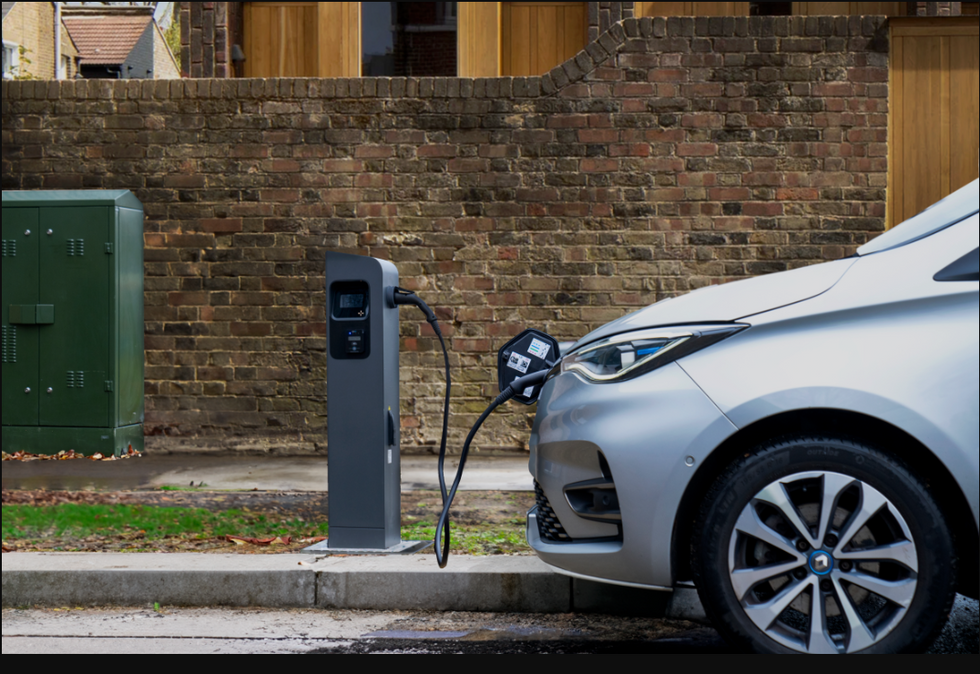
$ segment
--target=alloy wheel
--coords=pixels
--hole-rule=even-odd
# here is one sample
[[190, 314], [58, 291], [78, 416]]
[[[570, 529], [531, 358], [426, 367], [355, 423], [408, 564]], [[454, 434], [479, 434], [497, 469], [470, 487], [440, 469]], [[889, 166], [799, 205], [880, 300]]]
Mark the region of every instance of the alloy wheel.
[[918, 584], [919, 557], [908, 525], [894, 504], [870, 485], [847, 475], [823, 471], [798, 473], [769, 484], [744, 507], [732, 532], [729, 550], [730, 584], [746, 616], [772, 640], [797, 652], [820, 654], [858, 653], [879, 643], [901, 622], [914, 600]]

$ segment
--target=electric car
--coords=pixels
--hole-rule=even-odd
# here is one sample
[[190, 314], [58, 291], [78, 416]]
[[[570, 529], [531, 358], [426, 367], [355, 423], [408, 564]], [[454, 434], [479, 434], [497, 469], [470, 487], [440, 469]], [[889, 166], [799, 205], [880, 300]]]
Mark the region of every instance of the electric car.
[[537, 505], [528, 516], [528, 541], [542, 560], [565, 575], [623, 586], [664, 590], [695, 586], [708, 616], [726, 639], [738, 647], [756, 652], [833, 654], [914, 652], [927, 649], [945, 624], [956, 593], [978, 597], [978, 392], [980, 341], [978, 337], [978, 182], [974, 182], [911, 220], [871, 241], [851, 258], [698, 291], [654, 305], [602, 327], [563, 352], [541, 392], [532, 433], [530, 467], [536, 482]]

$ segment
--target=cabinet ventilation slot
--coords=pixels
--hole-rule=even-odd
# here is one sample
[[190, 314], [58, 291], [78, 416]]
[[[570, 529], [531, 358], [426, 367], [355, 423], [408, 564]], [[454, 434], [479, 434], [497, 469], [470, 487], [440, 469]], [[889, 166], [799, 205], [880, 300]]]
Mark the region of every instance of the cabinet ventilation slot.
[[67, 239], [67, 255], [70, 257], [80, 257], [85, 255], [85, 243], [84, 239]]
[[84, 372], [78, 371], [69, 371], [67, 374], [67, 387], [70, 389], [79, 389], [84, 388], [85, 383], [84, 380]]
[[17, 364], [17, 359], [16, 326], [2, 326], [2, 362], [5, 364]]
[[16, 240], [2, 240], [2, 257], [16, 257], [17, 253]]

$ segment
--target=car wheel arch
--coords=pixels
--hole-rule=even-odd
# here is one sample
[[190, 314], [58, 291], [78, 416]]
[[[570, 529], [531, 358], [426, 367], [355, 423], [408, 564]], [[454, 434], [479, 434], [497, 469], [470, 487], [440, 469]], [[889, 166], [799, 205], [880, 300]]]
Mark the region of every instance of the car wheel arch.
[[692, 579], [691, 558], [692, 533], [703, 500], [716, 480], [734, 460], [760, 446], [785, 436], [794, 435], [827, 436], [851, 439], [866, 443], [904, 463], [922, 479], [948, 519], [960, 560], [960, 593], [978, 599], [978, 580], [980, 536], [969, 503], [955, 479], [929, 448], [901, 429], [879, 419], [851, 411], [828, 409], [807, 409], [785, 412], [763, 419], [738, 431], [717, 448], [702, 463], [687, 487], [675, 520], [671, 549], [672, 565], [675, 583], [682, 583]]

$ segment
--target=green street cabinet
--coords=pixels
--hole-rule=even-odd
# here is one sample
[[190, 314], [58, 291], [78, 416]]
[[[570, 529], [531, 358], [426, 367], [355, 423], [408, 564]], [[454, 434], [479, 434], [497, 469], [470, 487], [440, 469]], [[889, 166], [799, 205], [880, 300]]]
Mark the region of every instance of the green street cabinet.
[[70, 450], [89, 455], [100, 453], [107, 456], [143, 449], [144, 376], [143, 207], [133, 194], [127, 191], [4, 191], [2, 195], [2, 451], [11, 454], [19, 451], [48, 455]]

